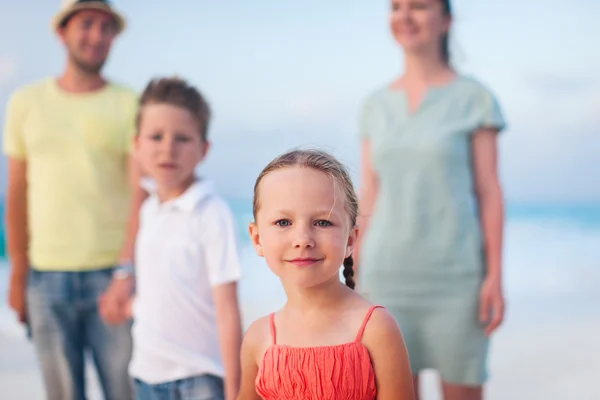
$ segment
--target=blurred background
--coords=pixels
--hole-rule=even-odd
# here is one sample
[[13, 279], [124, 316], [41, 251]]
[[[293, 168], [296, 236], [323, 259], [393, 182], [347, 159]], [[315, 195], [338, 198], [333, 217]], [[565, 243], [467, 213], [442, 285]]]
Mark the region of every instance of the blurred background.
[[[488, 399], [600, 399], [600, 267], [600, 54], [598, 50], [600, 2], [596, 0], [575, 0], [553, 4], [540, 0], [454, 0], [455, 16], [451, 40], [454, 66], [462, 73], [475, 76], [497, 95], [509, 125], [500, 142], [501, 175], [507, 202], [505, 261], [505, 284], [508, 308], [506, 321], [495, 337], [490, 356], [491, 379], [487, 389]], [[201, 172], [211, 177], [236, 212], [246, 277], [240, 289], [246, 325], [284, 299], [277, 281], [250, 248], [245, 229], [251, 218], [252, 185], [259, 172], [276, 154], [295, 146], [316, 146], [331, 151], [348, 165], [357, 179], [358, 168], [357, 112], [366, 95], [401, 73], [401, 55], [389, 32], [387, 18], [389, 3], [384, 0], [353, 1], [331, 0], [224, 2], [201, 0], [174, 0], [159, 2], [120, 0], [114, 6], [128, 17], [128, 28], [115, 44], [105, 71], [109, 78], [141, 90], [152, 76], [179, 74], [198, 86], [209, 99], [215, 115], [210, 134], [214, 147]], [[56, 0], [27, 2], [0, 0], [0, 25], [4, 34], [0, 44], [0, 124], [11, 92], [20, 85], [62, 72], [65, 55], [48, 22], [59, 6]], [[41, 384], [31, 347], [6, 304], [7, 264], [3, 244], [0, 276], [0, 389], [16, 394], [9, 399], [42, 399]], [[6, 191], [6, 159], [0, 162], [0, 196]], [[426, 399], [439, 399], [432, 379], [426, 382]]]

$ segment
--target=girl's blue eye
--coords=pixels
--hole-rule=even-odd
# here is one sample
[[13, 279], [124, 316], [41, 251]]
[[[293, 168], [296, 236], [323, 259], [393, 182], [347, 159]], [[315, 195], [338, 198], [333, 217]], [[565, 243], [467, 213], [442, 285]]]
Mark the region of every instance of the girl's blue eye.
[[279, 220], [275, 222], [275, 225], [283, 227], [286, 227], [290, 225], [290, 221], [288, 220]]
[[330, 226], [332, 225], [330, 221], [324, 220], [319, 220], [315, 222], [316, 225], [320, 227], [325, 227]]

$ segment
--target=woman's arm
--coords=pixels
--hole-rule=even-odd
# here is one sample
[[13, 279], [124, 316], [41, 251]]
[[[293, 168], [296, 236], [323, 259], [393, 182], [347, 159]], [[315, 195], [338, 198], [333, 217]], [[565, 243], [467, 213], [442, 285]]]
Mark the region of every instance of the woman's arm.
[[485, 128], [475, 132], [472, 138], [472, 154], [476, 197], [478, 202], [481, 228], [483, 233], [483, 240], [486, 268], [486, 277], [481, 291], [480, 306], [480, 321], [486, 325], [486, 334], [490, 334], [502, 323], [504, 312], [504, 301], [502, 293], [502, 272], [501, 267], [502, 261], [503, 223], [504, 215], [503, 198], [497, 170], [497, 129]]
[[240, 358], [240, 352], [242, 339], [241, 318], [238, 302], [237, 291], [237, 283], [233, 282], [216, 286], [213, 290], [216, 311], [218, 332], [220, 340], [219, 341], [225, 372], [225, 381], [224, 383], [226, 400], [235, 400], [239, 392], [241, 375]]
[[408, 354], [399, 326], [393, 317], [384, 309], [375, 309], [366, 327], [363, 337], [363, 342], [369, 351], [374, 368], [377, 391], [376, 400], [415, 400], [412, 375]]
[[262, 334], [264, 330], [263, 326], [266, 322], [266, 318], [261, 318], [253, 323], [248, 329], [245, 335], [242, 343], [240, 356], [241, 362], [241, 385], [237, 400], [261, 400], [261, 398], [256, 392], [255, 382], [258, 372], [258, 348], [262, 338]]
[[359, 233], [353, 255], [355, 262], [355, 275], [358, 267], [358, 256], [363, 236], [366, 232], [378, 193], [379, 182], [371, 163], [371, 148], [369, 139], [364, 139], [361, 144], [361, 150], [360, 169], [361, 167], [359, 194], [359, 214], [357, 222]]

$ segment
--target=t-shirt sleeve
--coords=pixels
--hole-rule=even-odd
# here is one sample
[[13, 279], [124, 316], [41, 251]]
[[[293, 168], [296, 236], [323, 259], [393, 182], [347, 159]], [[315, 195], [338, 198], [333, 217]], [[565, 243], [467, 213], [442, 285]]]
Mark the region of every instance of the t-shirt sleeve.
[[238, 281], [241, 277], [241, 271], [238, 252], [236, 231], [232, 214], [226, 205], [219, 201], [212, 204], [206, 212], [203, 227], [205, 230], [202, 241], [204, 257], [208, 274], [210, 285], [213, 287], [223, 284]]
[[502, 110], [498, 101], [492, 92], [486, 89], [482, 88], [479, 94], [476, 106], [478, 116], [476, 129], [487, 128], [497, 129], [499, 133], [506, 129], [506, 122]]
[[5, 116], [5, 120], [3, 130], [3, 150], [6, 156], [22, 159], [26, 158], [26, 148], [23, 135], [23, 127], [26, 111], [25, 100], [21, 92], [15, 92], [9, 99], [6, 107]]
[[359, 116], [359, 138], [363, 140], [368, 139], [372, 139], [374, 135], [375, 135], [382, 130], [383, 118], [382, 112], [376, 101], [374, 99], [371, 95], [363, 104]]
[[136, 122], [138, 107], [138, 100], [139, 102], [138, 94], [132, 90], [127, 93], [125, 109], [127, 114], [126, 117], [125, 127], [124, 144], [124, 151], [126, 154], [130, 154], [133, 152], [134, 144], [134, 139], [137, 131]]

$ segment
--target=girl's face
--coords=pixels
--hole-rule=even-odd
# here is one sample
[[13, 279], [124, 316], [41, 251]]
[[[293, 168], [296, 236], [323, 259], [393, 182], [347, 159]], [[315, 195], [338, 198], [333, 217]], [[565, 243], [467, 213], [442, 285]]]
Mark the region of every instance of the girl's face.
[[178, 196], [183, 193], [195, 178], [194, 172], [197, 165], [205, 156], [208, 146], [202, 139], [198, 127], [198, 123], [187, 110], [167, 104], [149, 104], [142, 107], [138, 136], [136, 138], [136, 153], [142, 168], [156, 183], [159, 195], [165, 200]]
[[433, 48], [439, 48], [443, 35], [447, 33], [450, 27], [451, 19], [445, 12], [442, 0], [392, 0], [391, 5], [390, 22], [391, 30], [395, 39], [403, 48], [406, 53], [418, 53], [430, 50]]
[[344, 191], [333, 178], [322, 172], [311, 168], [291, 167], [275, 170], [265, 175], [259, 186], [259, 206], [256, 217], [256, 222], [250, 225], [250, 235], [257, 254], [264, 257], [269, 267], [282, 281], [285, 286], [313, 287], [333, 279], [339, 280], [339, 271], [344, 259], [352, 253], [356, 235], [356, 228], [351, 225], [350, 217], [346, 209]]

